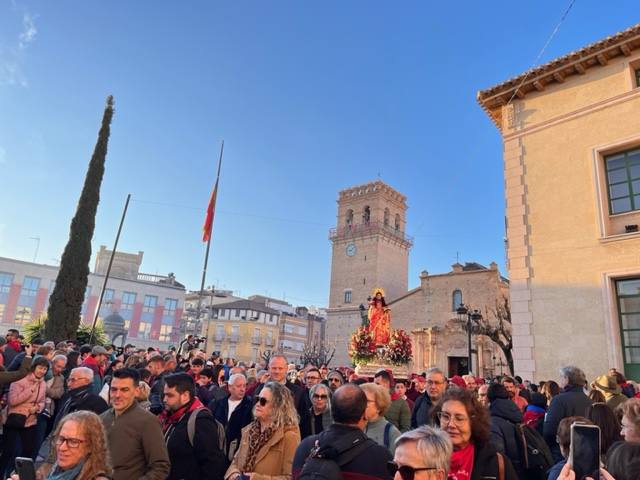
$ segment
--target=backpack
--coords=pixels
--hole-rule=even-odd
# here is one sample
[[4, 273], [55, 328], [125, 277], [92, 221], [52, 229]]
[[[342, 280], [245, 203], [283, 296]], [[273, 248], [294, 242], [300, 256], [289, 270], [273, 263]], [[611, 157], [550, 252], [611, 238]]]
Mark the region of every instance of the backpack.
[[217, 444], [221, 452], [226, 453], [226, 437], [225, 430], [221, 423], [213, 417], [206, 407], [198, 407], [192, 411], [187, 422], [187, 433], [189, 442], [193, 448], [194, 442], [197, 416], [202, 412], [212, 418], [216, 425], [217, 429]]
[[536, 429], [524, 424], [519, 423], [515, 425], [519, 446], [520, 460], [527, 480], [542, 480], [547, 478], [546, 472], [554, 463], [551, 452], [546, 442], [543, 437]]
[[298, 480], [343, 480], [343, 477], [341, 468], [353, 460], [368, 448], [377, 444], [360, 432], [356, 432], [357, 436], [349, 435], [327, 444], [323, 444], [324, 431], [318, 437], [299, 475]]

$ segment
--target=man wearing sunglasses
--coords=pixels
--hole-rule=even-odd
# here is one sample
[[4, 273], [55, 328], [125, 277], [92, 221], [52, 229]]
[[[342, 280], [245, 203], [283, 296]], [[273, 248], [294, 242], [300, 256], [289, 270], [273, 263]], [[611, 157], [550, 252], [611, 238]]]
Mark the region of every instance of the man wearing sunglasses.
[[443, 480], [447, 478], [452, 450], [452, 444], [447, 434], [440, 430], [425, 425], [414, 430], [404, 433], [397, 439], [394, 460], [388, 464], [390, 473], [394, 475], [393, 480]]

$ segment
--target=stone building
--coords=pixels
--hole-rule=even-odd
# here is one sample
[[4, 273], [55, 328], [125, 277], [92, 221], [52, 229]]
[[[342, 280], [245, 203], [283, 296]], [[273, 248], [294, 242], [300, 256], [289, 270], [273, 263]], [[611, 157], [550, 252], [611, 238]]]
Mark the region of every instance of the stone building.
[[[419, 287], [408, 291], [408, 258], [413, 239], [405, 233], [406, 197], [379, 180], [371, 183], [346, 189], [339, 193], [337, 227], [329, 231], [333, 249], [331, 273], [330, 299], [326, 323], [326, 343], [336, 347], [334, 365], [349, 365], [348, 346], [351, 334], [362, 323], [360, 306], [365, 307], [374, 288], [381, 287], [385, 290], [385, 298], [392, 311], [392, 328], [402, 328], [412, 335], [414, 351], [414, 372], [436, 365], [451, 374], [462, 373], [467, 370], [467, 337], [453, 307], [463, 302], [491, 318], [497, 304], [508, 293], [508, 283], [499, 273], [495, 263], [488, 268], [472, 263], [464, 265], [455, 264], [451, 273], [436, 275], [421, 274]], [[478, 350], [473, 361], [473, 372], [483, 375], [492, 373], [496, 362], [504, 363], [504, 359], [492, 343], [484, 337], [474, 338], [474, 349]]]
[[350, 363], [346, 346], [353, 331], [359, 326], [361, 321], [359, 307], [377, 286], [384, 288], [388, 299], [396, 298], [406, 293], [408, 288], [408, 259], [413, 240], [405, 234], [406, 197], [381, 181], [377, 181], [339, 191], [337, 226], [329, 232], [332, 243], [332, 256], [329, 306], [327, 313], [326, 336], [329, 343], [335, 343], [336, 351], [333, 363], [337, 365], [346, 365]]
[[574, 363], [584, 368], [590, 379], [614, 366], [631, 378], [640, 379], [640, 30], [638, 25], [575, 51], [488, 89], [478, 92], [478, 101], [498, 128], [503, 140], [508, 256], [516, 373], [537, 380], [558, 377], [558, 367]]
[[[420, 276], [420, 286], [393, 300], [389, 304], [392, 314], [392, 327], [405, 329], [411, 335], [414, 352], [413, 371], [421, 372], [432, 366], [437, 366], [450, 376], [468, 372], [468, 335], [463, 327], [466, 317], [460, 319], [456, 312], [462, 303], [472, 310], [478, 310], [485, 320], [495, 324], [497, 311], [508, 297], [509, 288], [507, 280], [501, 276], [495, 263], [491, 263], [489, 268], [476, 263], [467, 263], [463, 265], [455, 263], [450, 272], [430, 275], [424, 270]], [[492, 341], [484, 336], [472, 335], [472, 373], [481, 376], [490, 376], [508, 371], [504, 356]]]

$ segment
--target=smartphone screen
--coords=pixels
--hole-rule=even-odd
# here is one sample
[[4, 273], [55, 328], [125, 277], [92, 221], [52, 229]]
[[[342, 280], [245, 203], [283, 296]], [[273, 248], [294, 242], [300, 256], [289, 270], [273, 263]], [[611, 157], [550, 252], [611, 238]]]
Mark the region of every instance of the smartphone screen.
[[16, 472], [21, 480], [36, 480], [36, 475], [34, 463], [31, 458], [17, 457], [15, 460], [15, 464]]
[[599, 427], [592, 425], [578, 424], [574, 423], [571, 427], [571, 441], [570, 462], [575, 473], [576, 480], [582, 480], [588, 477], [599, 480], [600, 448], [600, 431]]

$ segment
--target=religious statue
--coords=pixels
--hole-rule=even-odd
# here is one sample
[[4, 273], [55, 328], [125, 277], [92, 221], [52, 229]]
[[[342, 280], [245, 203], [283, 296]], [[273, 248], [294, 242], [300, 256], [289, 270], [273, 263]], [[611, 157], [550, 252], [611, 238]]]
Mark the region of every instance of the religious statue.
[[390, 337], [390, 331], [391, 315], [390, 308], [387, 307], [384, 296], [384, 290], [381, 288], [376, 288], [373, 293], [373, 297], [370, 298], [369, 303], [368, 316], [369, 324], [368, 329], [374, 339], [376, 346], [382, 346], [388, 344]]

